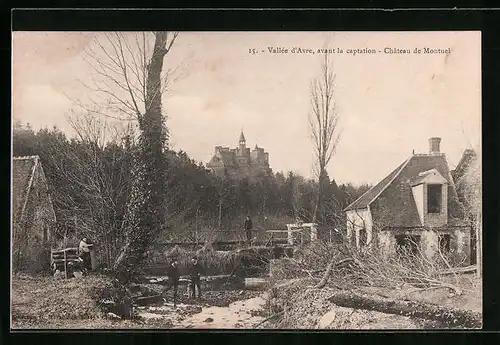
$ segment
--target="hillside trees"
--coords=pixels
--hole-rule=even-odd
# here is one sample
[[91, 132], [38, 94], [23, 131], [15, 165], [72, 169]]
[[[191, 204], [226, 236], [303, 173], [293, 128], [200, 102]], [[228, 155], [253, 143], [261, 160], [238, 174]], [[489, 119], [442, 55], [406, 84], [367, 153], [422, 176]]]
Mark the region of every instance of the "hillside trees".
[[[39, 155], [49, 184], [61, 238], [66, 235], [69, 245], [84, 235], [96, 241], [100, 262], [113, 264], [124, 241], [123, 223], [131, 191], [131, 175], [132, 155], [137, 145], [129, 131], [130, 127], [116, 128], [104, 118], [99, 119], [92, 114], [79, 114], [72, 123], [79, 135], [69, 138], [57, 128], [34, 130], [27, 125], [18, 124], [14, 127], [13, 152], [15, 156]], [[159, 234], [163, 242], [175, 237], [183, 241], [193, 239], [203, 231], [216, 231], [240, 230], [245, 216], [249, 214], [253, 219], [256, 229], [285, 228], [287, 222], [293, 222], [297, 215], [302, 217], [305, 222], [310, 222], [315, 198], [316, 182], [293, 173], [270, 172], [259, 174], [250, 179], [239, 179], [228, 175], [223, 179], [216, 177], [201, 164], [190, 158], [185, 152], [165, 150], [162, 154], [168, 168], [161, 196], [167, 213], [163, 221], [164, 231]], [[349, 192], [351, 199], [342, 202], [349, 202], [370, 186], [357, 187], [347, 183], [338, 188]]]

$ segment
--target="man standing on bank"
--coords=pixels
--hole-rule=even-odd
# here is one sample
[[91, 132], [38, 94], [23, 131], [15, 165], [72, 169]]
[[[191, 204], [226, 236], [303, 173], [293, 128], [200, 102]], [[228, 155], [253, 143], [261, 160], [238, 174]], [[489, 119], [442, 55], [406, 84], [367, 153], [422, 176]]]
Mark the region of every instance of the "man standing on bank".
[[250, 243], [250, 242], [252, 238], [251, 229], [252, 231], [252, 222], [249, 216], [247, 216], [245, 221], [244, 224], [244, 229], [248, 243]]
[[173, 286], [173, 300], [174, 308], [176, 308], [177, 297], [179, 281], [180, 277], [180, 272], [178, 266], [178, 262], [176, 258], [175, 257], [172, 261], [171, 265], [168, 267], [167, 271], [168, 281], [166, 289], [162, 292], [162, 294], [166, 292], [172, 288]]
[[201, 279], [202, 267], [200, 263], [199, 264], [198, 259], [196, 256], [192, 258], [190, 268], [189, 267], [190, 284], [192, 296], [194, 299], [196, 296], [196, 290], [198, 290], [198, 299], [201, 299]]
[[79, 246], [79, 254], [83, 261], [83, 267], [85, 272], [87, 272], [91, 270], [91, 259], [90, 252], [92, 245], [88, 241], [86, 237], [80, 241]]

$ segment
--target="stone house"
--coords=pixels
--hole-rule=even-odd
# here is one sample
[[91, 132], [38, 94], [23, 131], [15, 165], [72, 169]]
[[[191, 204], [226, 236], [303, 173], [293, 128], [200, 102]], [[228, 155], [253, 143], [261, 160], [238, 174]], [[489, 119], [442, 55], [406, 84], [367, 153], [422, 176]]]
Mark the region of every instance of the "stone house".
[[444, 153], [440, 152], [440, 138], [429, 138], [429, 152], [425, 154], [413, 154], [387, 176], [347, 207], [345, 209], [347, 221], [347, 236], [353, 240], [359, 249], [366, 246], [377, 248], [390, 256], [405, 247], [415, 253], [421, 253], [428, 258], [439, 256], [439, 249], [444, 255], [449, 255], [455, 263], [460, 262], [466, 265], [470, 264], [470, 245], [471, 227], [464, 219], [464, 212], [459, 200], [453, 179]]
[[260, 172], [264, 172], [269, 170], [269, 154], [262, 148], [257, 146], [252, 150], [246, 146], [246, 140], [242, 131], [240, 135], [238, 147], [233, 149], [228, 147], [216, 146], [214, 152], [214, 154], [210, 161], [207, 163], [207, 167], [218, 176], [224, 176], [225, 172], [231, 175], [249, 175]]
[[52, 202], [50, 197], [47, 180], [38, 156], [30, 156], [26, 157], [14, 157], [12, 161], [11, 202], [12, 229], [11, 234], [13, 269], [20, 270], [37, 271], [48, 267], [52, 234], [56, 219]]

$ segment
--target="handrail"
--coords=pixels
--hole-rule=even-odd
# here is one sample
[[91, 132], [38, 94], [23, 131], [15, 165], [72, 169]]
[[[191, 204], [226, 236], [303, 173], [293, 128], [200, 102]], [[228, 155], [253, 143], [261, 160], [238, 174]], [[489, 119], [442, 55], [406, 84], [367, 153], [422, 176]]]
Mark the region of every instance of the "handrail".
[[78, 248], [74, 247], [70, 248], [62, 249], [52, 250], [51, 251], [52, 254], [61, 253], [68, 251], [78, 251]]

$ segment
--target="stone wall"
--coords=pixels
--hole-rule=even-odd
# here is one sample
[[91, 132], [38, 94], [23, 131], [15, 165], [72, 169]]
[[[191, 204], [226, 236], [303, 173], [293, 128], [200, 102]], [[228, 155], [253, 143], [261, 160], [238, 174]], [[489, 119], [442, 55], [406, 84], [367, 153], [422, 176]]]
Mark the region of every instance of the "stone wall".
[[438, 235], [434, 232], [432, 231], [424, 230], [422, 231], [421, 232], [421, 245], [422, 253], [429, 259], [434, 259], [436, 254], [438, 253]]
[[420, 248], [422, 252], [427, 258], [432, 260], [439, 259], [439, 236], [447, 234], [450, 235], [450, 251], [447, 255], [450, 264], [454, 266], [466, 266], [470, 264], [470, 228], [466, 227], [455, 228], [435, 230], [429, 229], [402, 230], [379, 231], [376, 237], [379, 250], [383, 251], [386, 255], [394, 255], [396, 252], [396, 235], [420, 235]]

